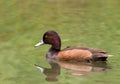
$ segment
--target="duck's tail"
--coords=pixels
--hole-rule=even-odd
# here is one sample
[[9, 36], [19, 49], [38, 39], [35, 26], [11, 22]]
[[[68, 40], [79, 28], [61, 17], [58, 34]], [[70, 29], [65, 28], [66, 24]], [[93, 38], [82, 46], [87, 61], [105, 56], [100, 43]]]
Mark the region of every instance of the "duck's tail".
[[108, 55], [108, 57], [112, 57], [114, 55]]
[[93, 58], [94, 61], [107, 61], [108, 56], [109, 57], [112, 57], [114, 55], [109, 55], [105, 53], [100, 53], [93, 56]]

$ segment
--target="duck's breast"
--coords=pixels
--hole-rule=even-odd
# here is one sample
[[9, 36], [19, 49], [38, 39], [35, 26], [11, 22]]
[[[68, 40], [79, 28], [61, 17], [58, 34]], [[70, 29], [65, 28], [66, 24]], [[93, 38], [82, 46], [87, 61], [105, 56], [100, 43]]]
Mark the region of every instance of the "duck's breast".
[[92, 59], [92, 54], [89, 50], [75, 49], [72, 49], [68, 50], [64, 50], [59, 52], [58, 55], [58, 59], [61, 60], [72, 60], [83, 61]]

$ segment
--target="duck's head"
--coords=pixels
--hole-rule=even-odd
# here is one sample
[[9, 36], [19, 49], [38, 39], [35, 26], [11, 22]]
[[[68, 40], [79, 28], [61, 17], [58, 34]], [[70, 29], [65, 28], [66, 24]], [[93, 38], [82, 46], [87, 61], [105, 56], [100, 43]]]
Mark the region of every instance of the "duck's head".
[[61, 41], [59, 35], [57, 34], [58, 33], [52, 30], [45, 32], [43, 36], [43, 38], [40, 42], [35, 45], [36, 47], [39, 46], [43, 45], [44, 44], [48, 44], [52, 45], [52, 48], [59, 50], [60, 50], [61, 45]]

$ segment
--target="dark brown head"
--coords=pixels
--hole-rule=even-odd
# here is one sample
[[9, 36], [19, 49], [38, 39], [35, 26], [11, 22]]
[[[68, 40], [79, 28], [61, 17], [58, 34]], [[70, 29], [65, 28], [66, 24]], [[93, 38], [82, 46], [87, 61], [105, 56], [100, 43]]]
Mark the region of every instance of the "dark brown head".
[[61, 45], [61, 41], [59, 35], [57, 34], [58, 33], [52, 30], [50, 31], [48, 31], [44, 33], [43, 38], [41, 41], [42, 42], [40, 42], [34, 46], [39, 46], [43, 44], [48, 44], [52, 45], [52, 48], [58, 50], [60, 50]]

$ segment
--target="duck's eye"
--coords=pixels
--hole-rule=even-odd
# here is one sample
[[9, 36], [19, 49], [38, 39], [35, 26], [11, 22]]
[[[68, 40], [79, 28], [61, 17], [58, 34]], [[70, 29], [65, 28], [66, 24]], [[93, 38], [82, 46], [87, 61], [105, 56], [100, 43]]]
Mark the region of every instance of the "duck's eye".
[[45, 38], [48, 38], [48, 35], [45, 35]]
[[45, 39], [52, 39], [52, 36], [48, 35], [45, 35]]

